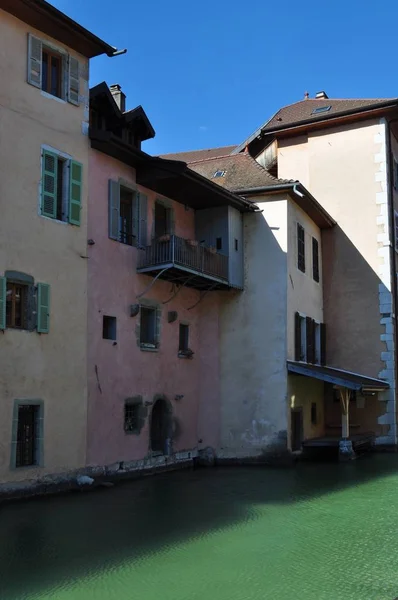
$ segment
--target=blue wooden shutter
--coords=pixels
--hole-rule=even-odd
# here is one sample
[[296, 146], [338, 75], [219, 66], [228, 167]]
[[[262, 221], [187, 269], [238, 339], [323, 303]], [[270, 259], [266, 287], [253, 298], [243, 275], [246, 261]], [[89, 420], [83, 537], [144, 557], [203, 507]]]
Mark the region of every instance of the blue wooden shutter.
[[109, 238], [116, 240], [120, 240], [120, 186], [117, 181], [109, 180]]
[[6, 279], [4, 276], [0, 277], [0, 330], [4, 330], [6, 327]]
[[52, 152], [43, 149], [42, 166], [41, 204], [41, 214], [48, 217], [56, 218], [57, 206], [57, 173], [58, 159], [57, 155]]
[[36, 38], [30, 34], [28, 34], [28, 74], [27, 79], [30, 84], [36, 87], [41, 89], [42, 79], [42, 43], [40, 39]]
[[138, 194], [139, 208], [139, 232], [138, 247], [147, 247], [147, 196], [141, 192]]
[[42, 283], [37, 283], [37, 294], [38, 298], [37, 303], [37, 331], [40, 333], [49, 333], [50, 317], [50, 285]]
[[68, 66], [68, 92], [67, 96], [68, 102], [73, 103], [71, 104], [79, 105], [79, 63], [77, 59], [69, 55]]
[[82, 188], [82, 181], [83, 167], [81, 163], [80, 163], [71, 159], [70, 164], [69, 207], [69, 223], [80, 226], [81, 218], [80, 214], [81, 212]]

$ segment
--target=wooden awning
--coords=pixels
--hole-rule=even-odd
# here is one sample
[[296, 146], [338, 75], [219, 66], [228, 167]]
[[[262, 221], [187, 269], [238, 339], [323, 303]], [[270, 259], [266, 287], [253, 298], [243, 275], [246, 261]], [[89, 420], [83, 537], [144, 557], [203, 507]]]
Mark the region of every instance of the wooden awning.
[[390, 387], [388, 382], [383, 380], [369, 377], [364, 375], [330, 367], [310, 364], [292, 361], [287, 361], [287, 368], [289, 373], [301, 375], [317, 379], [342, 387], [353, 390], [369, 392], [378, 392], [386, 390]]

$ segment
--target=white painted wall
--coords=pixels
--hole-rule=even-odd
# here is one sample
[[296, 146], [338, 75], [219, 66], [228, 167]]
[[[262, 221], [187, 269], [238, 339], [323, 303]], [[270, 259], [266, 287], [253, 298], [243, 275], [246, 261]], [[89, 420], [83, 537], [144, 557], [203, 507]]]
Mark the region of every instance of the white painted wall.
[[223, 292], [220, 321], [221, 417], [221, 442], [218, 454], [220, 458], [258, 456], [264, 453], [286, 449], [287, 421], [286, 323], [287, 307], [286, 285], [287, 279], [287, 240], [288, 206], [287, 199], [280, 200], [279, 196], [272, 202], [264, 202], [265, 198], [255, 198], [262, 212], [244, 215], [245, 292]]

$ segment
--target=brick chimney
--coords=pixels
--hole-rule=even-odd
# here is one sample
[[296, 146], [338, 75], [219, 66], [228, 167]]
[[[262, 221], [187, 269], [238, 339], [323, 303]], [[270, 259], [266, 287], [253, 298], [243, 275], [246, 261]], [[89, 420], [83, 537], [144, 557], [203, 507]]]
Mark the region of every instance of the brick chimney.
[[320, 91], [315, 94], [315, 99], [327, 99], [329, 98], [325, 91]]
[[121, 87], [119, 84], [115, 84], [110, 86], [110, 90], [115, 101], [121, 112], [124, 113], [125, 111], [126, 105], [125, 107], [126, 101], [126, 95], [122, 92]]

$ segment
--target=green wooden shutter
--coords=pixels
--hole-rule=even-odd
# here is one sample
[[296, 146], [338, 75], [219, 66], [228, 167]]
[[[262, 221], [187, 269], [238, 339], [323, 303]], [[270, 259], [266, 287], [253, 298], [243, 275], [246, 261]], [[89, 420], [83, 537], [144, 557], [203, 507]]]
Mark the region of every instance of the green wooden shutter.
[[28, 83], [36, 87], [41, 89], [42, 79], [42, 43], [40, 39], [36, 38], [30, 34], [28, 34]]
[[69, 102], [75, 105], [79, 105], [79, 63], [77, 59], [69, 55], [68, 68], [68, 91], [67, 98]]
[[120, 186], [117, 181], [109, 180], [109, 224], [108, 222], [109, 230], [109, 238], [116, 240], [120, 240]]
[[6, 327], [6, 279], [4, 276], [0, 277], [0, 330], [4, 330]]
[[69, 223], [80, 226], [81, 218], [82, 181], [83, 167], [78, 161], [70, 160], [70, 174], [69, 197]]
[[50, 315], [50, 285], [42, 283], [38, 283], [37, 286], [37, 331], [40, 333], [49, 333]]
[[57, 155], [52, 152], [43, 149], [42, 166], [42, 178], [41, 201], [41, 214], [48, 217], [56, 218], [57, 206], [57, 175], [58, 159]]
[[142, 248], [147, 246], [147, 196], [141, 192], [139, 195], [139, 229], [138, 246]]
[[301, 358], [301, 322], [300, 315], [297, 311], [295, 314], [295, 360], [300, 362]]

